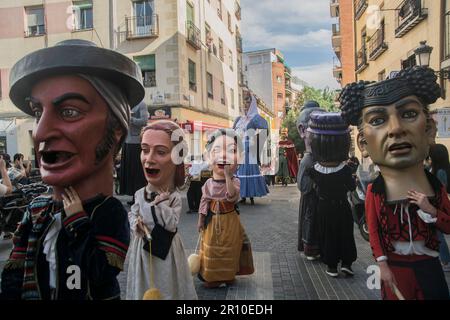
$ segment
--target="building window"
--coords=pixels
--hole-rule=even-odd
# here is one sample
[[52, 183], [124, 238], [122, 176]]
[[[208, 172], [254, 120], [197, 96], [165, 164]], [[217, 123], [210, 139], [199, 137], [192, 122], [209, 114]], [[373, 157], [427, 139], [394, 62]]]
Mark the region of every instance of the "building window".
[[134, 1], [133, 6], [135, 19], [134, 20], [134, 29], [137, 36], [142, 36], [149, 35], [153, 33], [155, 28], [156, 17], [154, 17], [154, 0], [141, 0], [139, 1]]
[[194, 8], [193, 4], [188, 1], [187, 2], [187, 21], [193, 23], [194, 23]]
[[410, 56], [405, 60], [403, 60], [401, 64], [402, 64], [402, 69], [404, 69], [415, 66], [416, 65], [416, 61], [415, 56], [414, 54]]
[[233, 54], [231, 50], [229, 50], [229, 65], [231, 70], [235, 69], [233, 67]]
[[445, 13], [445, 18], [444, 45], [444, 59], [450, 59], [450, 0], [446, 0]]
[[73, 4], [74, 29], [74, 30], [78, 30], [93, 29], [93, 5], [91, 0], [87, 1], [74, 1]]
[[226, 104], [225, 93], [225, 87], [224, 82], [221, 81], [220, 83], [221, 89], [221, 103], [225, 105]]
[[262, 62], [262, 57], [259, 55], [255, 56], [250, 56], [249, 59], [249, 63], [250, 65], [261, 64]]
[[189, 86], [190, 90], [195, 91], [197, 91], [196, 82], [196, 64], [192, 61], [189, 59], [188, 58], [188, 63], [189, 81]]
[[44, 10], [45, 9], [41, 6], [42, 7], [33, 7], [25, 8], [26, 13], [27, 17], [27, 28], [25, 33], [27, 37], [37, 36], [46, 34], [45, 33]]
[[282, 93], [278, 93], [277, 96], [277, 98], [282, 100], [283, 98], [283, 94]]
[[282, 82], [282, 77], [278, 75], [276, 78], [277, 78], [277, 82], [281, 84]]
[[221, 61], [224, 61], [224, 50], [223, 43], [222, 39], [219, 38], [219, 54]]
[[227, 12], [228, 20], [228, 28], [231, 33], [233, 33], [232, 28], [232, 23], [231, 16], [229, 12]]
[[382, 71], [378, 73], [378, 81], [382, 81], [386, 79], [386, 72], [387, 71], [383, 70]]
[[220, 19], [222, 19], [222, 1], [220, 0], [218, 0], [218, 4], [217, 13]]
[[207, 86], [208, 98], [212, 99], [214, 98], [213, 91], [213, 78], [211, 74], [207, 72], [207, 76], [206, 78], [207, 82]]
[[234, 91], [231, 87], [230, 89], [230, 97], [231, 105], [231, 109], [235, 109], [235, 102]]
[[144, 87], [156, 87], [156, 72], [155, 55], [153, 54], [154, 55], [139, 56], [133, 57], [134, 61], [138, 64], [142, 72], [143, 82]]

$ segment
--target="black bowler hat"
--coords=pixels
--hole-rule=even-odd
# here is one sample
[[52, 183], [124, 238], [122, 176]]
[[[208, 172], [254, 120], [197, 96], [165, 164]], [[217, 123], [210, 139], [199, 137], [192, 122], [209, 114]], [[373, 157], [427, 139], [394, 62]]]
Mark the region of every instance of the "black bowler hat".
[[18, 61], [11, 70], [10, 77], [10, 98], [15, 105], [24, 112], [30, 115], [34, 115], [25, 99], [30, 96], [32, 88], [38, 81], [49, 76], [75, 74], [83, 74], [95, 76], [109, 81], [113, 83], [124, 92], [125, 96], [128, 100], [130, 106], [135, 106], [143, 100], [145, 93], [142, 83], [142, 77], [140, 69], [136, 63], [124, 55], [115, 51], [98, 47], [95, 43], [89, 41], [76, 39], [72, 39], [59, 42], [55, 46], [38, 50], [27, 55]]

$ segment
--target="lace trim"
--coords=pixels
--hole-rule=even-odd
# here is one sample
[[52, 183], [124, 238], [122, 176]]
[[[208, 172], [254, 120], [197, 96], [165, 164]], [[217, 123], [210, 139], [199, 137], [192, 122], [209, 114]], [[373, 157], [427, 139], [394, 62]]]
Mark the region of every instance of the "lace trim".
[[323, 174], [329, 174], [337, 172], [342, 169], [346, 165], [345, 162], [342, 162], [342, 163], [335, 167], [327, 167], [323, 166], [318, 163], [315, 164], [314, 167], [315, 170]]

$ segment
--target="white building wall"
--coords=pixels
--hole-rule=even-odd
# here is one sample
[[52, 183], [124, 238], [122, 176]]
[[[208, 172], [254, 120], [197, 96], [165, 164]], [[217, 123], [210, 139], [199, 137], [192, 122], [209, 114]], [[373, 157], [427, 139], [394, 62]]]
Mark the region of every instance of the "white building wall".
[[[268, 51], [262, 51], [264, 52], [252, 53], [244, 53], [243, 59], [244, 71], [244, 80], [249, 88], [251, 90], [259, 97], [260, 97], [272, 112], [274, 109], [273, 100], [274, 102], [273, 93], [272, 70], [272, 52]], [[258, 64], [255, 60], [259, 60]]]

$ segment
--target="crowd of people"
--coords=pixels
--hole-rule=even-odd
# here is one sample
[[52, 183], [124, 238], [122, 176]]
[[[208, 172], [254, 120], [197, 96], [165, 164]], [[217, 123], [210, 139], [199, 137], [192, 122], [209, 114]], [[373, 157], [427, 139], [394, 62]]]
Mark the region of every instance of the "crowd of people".
[[[375, 83], [362, 82], [346, 86], [340, 96], [341, 112], [326, 112], [316, 101], [307, 101], [300, 111], [296, 127], [306, 146], [300, 161], [286, 130], [282, 134], [278, 166], [266, 165], [263, 146], [268, 136], [268, 122], [259, 115], [255, 96], [248, 90], [244, 91], [244, 114], [236, 119], [232, 129], [219, 129], [209, 135], [203, 155], [186, 170], [185, 160], [189, 153], [184, 132], [175, 121], [161, 120], [149, 123], [140, 70], [134, 62], [125, 56], [83, 40], [67, 40], [47, 48], [33, 52], [18, 61], [11, 71], [10, 98], [19, 109], [36, 118], [33, 140], [43, 182], [53, 187], [53, 194], [39, 196], [32, 201], [13, 235], [13, 248], [2, 273], [0, 298], [32, 300], [49, 299], [85, 300], [92, 299], [120, 299], [120, 288], [117, 278], [128, 259], [126, 299], [197, 299], [193, 276], [197, 276], [205, 288], [215, 288], [235, 283], [237, 275], [252, 275], [255, 270], [250, 239], [241, 221], [239, 205], [267, 195], [274, 176], [278, 176], [283, 186], [294, 176], [300, 193], [298, 250], [309, 260], [321, 260], [326, 266], [326, 274], [331, 277], [355, 275], [352, 266], [357, 259], [352, 215], [347, 197], [355, 188], [359, 162], [356, 157], [350, 157], [350, 124], [359, 127], [358, 146], [364, 158], [370, 157], [379, 172], [366, 187], [365, 211], [374, 259], [379, 264], [383, 299], [449, 299], [449, 294], [443, 271], [448, 271], [449, 253], [443, 234], [450, 232], [449, 157], [445, 147], [433, 142], [433, 129], [427, 106], [438, 98], [441, 90], [431, 69], [415, 67], [406, 69], [393, 78]], [[197, 214], [198, 248], [193, 256], [188, 256], [178, 229], [183, 210], [180, 191], [188, 182], [188, 214]], [[16, 154], [8, 172], [5, 154], [0, 161], [3, 182], [0, 186], [0, 194], [11, 192], [15, 183], [26, 183], [31, 169], [31, 161], [24, 164], [23, 155]], [[117, 191], [133, 197], [129, 212], [114, 195]], [[81, 271], [75, 283], [71, 280], [74, 265]], [[120, 183], [114, 187], [114, 170], [119, 168]], [[424, 162], [428, 155], [430, 160], [425, 171]]]

